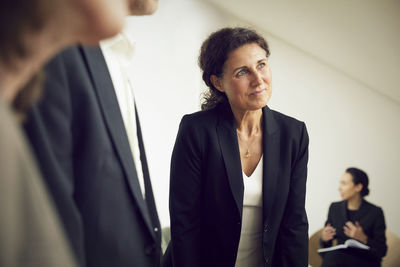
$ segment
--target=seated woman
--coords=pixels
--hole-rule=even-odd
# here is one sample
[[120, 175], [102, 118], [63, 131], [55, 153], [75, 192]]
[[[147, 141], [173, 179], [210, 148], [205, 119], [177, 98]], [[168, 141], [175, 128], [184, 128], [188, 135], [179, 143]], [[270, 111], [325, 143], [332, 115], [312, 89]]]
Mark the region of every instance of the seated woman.
[[349, 248], [331, 251], [324, 254], [322, 267], [345, 266], [380, 266], [382, 257], [385, 256], [387, 250], [385, 232], [386, 227], [382, 209], [366, 201], [364, 197], [369, 194], [368, 183], [368, 175], [363, 171], [356, 168], [348, 168], [343, 175], [340, 181], [339, 190], [343, 201], [332, 203], [329, 209], [328, 218], [321, 236], [321, 243], [323, 247], [331, 247], [333, 239], [337, 239], [338, 244], [342, 244], [348, 239], [354, 239], [363, 243], [371, 248], [368, 250], [354, 249]]

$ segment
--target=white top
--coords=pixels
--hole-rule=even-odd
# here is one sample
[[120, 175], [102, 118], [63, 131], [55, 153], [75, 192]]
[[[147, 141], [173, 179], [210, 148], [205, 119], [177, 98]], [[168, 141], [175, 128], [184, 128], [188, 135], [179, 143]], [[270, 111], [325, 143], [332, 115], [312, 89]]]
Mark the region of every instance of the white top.
[[145, 197], [145, 191], [143, 174], [137, 132], [137, 128], [135, 112], [135, 107], [134, 94], [130, 75], [127, 73], [133, 73], [131, 64], [135, 51], [135, 47], [134, 43], [128, 35], [123, 32], [112, 38], [100, 42], [100, 46], [102, 50], [109, 70], [116, 94], [126, 131], [132, 155], [136, 169], [141, 191], [144, 199]]
[[236, 262], [234, 267], [263, 267], [264, 265], [262, 239], [263, 235], [262, 210], [262, 201], [263, 161], [263, 156], [262, 156], [256, 168], [250, 177], [247, 177], [243, 171], [244, 193], [242, 219], [241, 233]]

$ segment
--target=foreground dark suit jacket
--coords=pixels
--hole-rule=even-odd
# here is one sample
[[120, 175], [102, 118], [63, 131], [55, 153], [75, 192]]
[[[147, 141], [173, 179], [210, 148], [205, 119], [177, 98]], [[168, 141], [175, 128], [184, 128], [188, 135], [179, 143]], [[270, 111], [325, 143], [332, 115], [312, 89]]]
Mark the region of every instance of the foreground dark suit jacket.
[[[358, 221], [363, 228], [364, 233], [368, 236], [368, 240], [366, 245], [370, 246], [370, 251], [373, 256], [380, 261], [382, 257], [386, 255], [387, 249], [385, 231], [386, 227], [382, 209], [364, 200], [363, 200], [359, 209], [356, 215], [356, 221]], [[343, 244], [349, 237], [344, 234], [343, 227], [348, 220], [347, 217], [347, 201], [342, 201], [338, 202], [335, 202], [330, 205], [328, 217], [326, 224], [330, 223], [336, 230], [336, 238], [339, 244]], [[328, 247], [332, 245], [332, 241], [323, 244], [324, 247]]]
[[30, 114], [26, 126], [26, 130], [36, 152], [44, 177], [51, 192], [73, 248], [81, 265], [97, 267], [106, 266], [138, 266], [143, 267], [160, 265], [160, 227], [153, 196], [140, 128], [138, 124], [139, 145], [145, 181], [146, 201], [142, 197], [135, 167], [118, 103], [106, 64], [99, 47], [86, 48], [80, 47], [72, 47], [59, 55], [49, 63], [46, 69], [47, 78], [43, 98]]
[[[212, 109], [184, 116], [181, 123], [173, 153], [171, 165], [170, 203], [172, 255], [175, 267], [217, 266], [230, 267], [235, 264], [241, 229], [243, 197], [243, 179], [234, 117], [228, 104], [224, 103]], [[308, 153], [308, 135], [304, 123], [264, 107], [263, 112], [263, 222], [264, 227], [263, 241], [265, 266], [308, 266], [308, 224], [305, 208], [305, 199]]]

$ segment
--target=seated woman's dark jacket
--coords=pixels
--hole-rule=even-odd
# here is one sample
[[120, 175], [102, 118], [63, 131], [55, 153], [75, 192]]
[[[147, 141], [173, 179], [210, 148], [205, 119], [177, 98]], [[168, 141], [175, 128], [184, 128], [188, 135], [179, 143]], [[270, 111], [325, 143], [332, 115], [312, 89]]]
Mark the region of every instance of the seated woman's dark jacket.
[[[358, 221], [367, 237], [367, 244], [370, 248], [371, 255], [380, 260], [386, 255], [387, 248], [386, 241], [385, 230], [386, 228], [384, 216], [382, 209], [364, 200], [363, 200], [359, 209], [356, 213], [355, 218]], [[329, 224], [336, 229], [336, 238], [339, 244], [343, 244], [349, 237], [344, 234], [343, 227], [349, 219], [347, 217], [347, 201], [341, 201], [339, 202], [335, 202], [331, 204], [329, 209], [328, 218], [325, 225]], [[328, 247], [332, 246], [332, 240], [327, 242], [321, 242], [322, 247]]]

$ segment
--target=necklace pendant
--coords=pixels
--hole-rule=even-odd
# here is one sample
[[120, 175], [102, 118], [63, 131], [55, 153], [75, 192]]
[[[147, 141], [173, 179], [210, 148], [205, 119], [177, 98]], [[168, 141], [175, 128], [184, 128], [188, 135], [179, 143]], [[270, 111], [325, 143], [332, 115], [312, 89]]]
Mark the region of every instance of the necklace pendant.
[[247, 151], [244, 155], [245, 158], [249, 158], [251, 155], [248, 149]]

